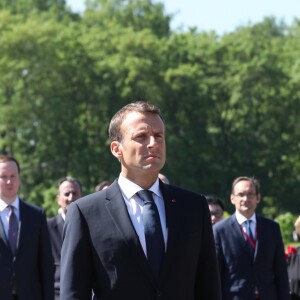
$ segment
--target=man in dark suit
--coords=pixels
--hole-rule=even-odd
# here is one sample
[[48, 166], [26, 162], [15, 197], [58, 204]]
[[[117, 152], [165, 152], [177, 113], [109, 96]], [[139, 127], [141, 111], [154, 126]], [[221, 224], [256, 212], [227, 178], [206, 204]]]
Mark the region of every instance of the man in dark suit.
[[[106, 300], [142, 300], [184, 300], [220, 300], [220, 286], [210, 216], [206, 199], [201, 195], [164, 183], [158, 179], [158, 174], [165, 162], [165, 126], [158, 107], [139, 100], [124, 107], [111, 119], [109, 131], [112, 154], [121, 162], [121, 172], [119, 177], [106, 189], [78, 200], [70, 205], [65, 223], [61, 265], [61, 296], [63, 300], [79, 299], [84, 300], [90, 299], [92, 289], [97, 299]], [[150, 197], [145, 199], [144, 193]], [[154, 242], [156, 246], [152, 248]]]
[[48, 219], [48, 225], [51, 241], [53, 258], [54, 258], [55, 273], [54, 278], [54, 284], [55, 300], [60, 300], [60, 265], [61, 255], [62, 241], [63, 243], [62, 236], [63, 228], [67, 211], [68, 206], [74, 201], [80, 198], [82, 194], [82, 186], [81, 182], [77, 179], [71, 176], [67, 176], [58, 180], [58, 189], [56, 199], [57, 202], [60, 207], [59, 210], [59, 214], [52, 218]]
[[[8, 156], [0, 155], [0, 214], [1, 218], [0, 227], [0, 300], [53, 300], [54, 294], [53, 283], [54, 271], [49, 234], [45, 214], [43, 210], [25, 202], [18, 197], [18, 193], [20, 185], [20, 167], [18, 162], [15, 158]], [[11, 240], [12, 236], [16, 238]]]
[[285, 300], [289, 299], [289, 287], [284, 249], [280, 228], [276, 222], [260, 216], [255, 213], [257, 205], [260, 201], [259, 183], [256, 179], [248, 177], [238, 177], [232, 183], [231, 201], [237, 211], [230, 217], [217, 223], [213, 227], [220, 272], [223, 300], [252, 300], [256, 299], [265, 300]]

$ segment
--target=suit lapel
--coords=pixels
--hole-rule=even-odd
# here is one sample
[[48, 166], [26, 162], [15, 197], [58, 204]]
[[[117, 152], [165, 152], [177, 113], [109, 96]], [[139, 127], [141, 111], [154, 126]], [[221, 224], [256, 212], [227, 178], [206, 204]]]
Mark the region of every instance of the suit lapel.
[[0, 219], [0, 241], [1, 241], [6, 245], [4, 246], [8, 247], [7, 239], [4, 229], [3, 224]]
[[[231, 219], [231, 224], [233, 228], [233, 230], [232, 231], [235, 236], [234, 239], [237, 240], [240, 245], [244, 250], [252, 261], [252, 257], [253, 258], [250, 253], [247, 244], [247, 242], [244, 235], [242, 231], [242, 229], [236, 218], [235, 214], [234, 214], [230, 217]], [[258, 250], [255, 250], [254, 259], [255, 259], [257, 251]]]
[[143, 270], [143, 271], [147, 273], [154, 283], [154, 278], [141, 245], [137, 234], [132, 223], [125, 203], [117, 181], [115, 181], [107, 190], [107, 200], [106, 207], [114, 223], [119, 231], [123, 237], [128, 247], [131, 248], [132, 257], [133, 261], [136, 261]]
[[28, 234], [30, 237], [30, 230], [28, 229], [28, 225], [31, 221], [30, 212], [27, 208], [27, 207], [26, 203], [22, 200], [20, 198], [19, 205], [20, 212], [19, 229], [19, 233], [17, 245], [17, 254], [20, 247], [21, 247], [23, 243], [26, 243], [26, 238], [25, 238]]
[[56, 221], [56, 226], [55, 226], [57, 231], [58, 231], [61, 237], [62, 237], [63, 228], [64, 224], [64, 221], [60, 213], [58, 216], [57, 214]]
[[246, 241], [240, 225], [237, 220], [235, 214], [234, 214], [230, 217], [231, 219], [230, 221], [232, 228], [233, 239], [237, 241], [242, 249], [246, 252], [249, 257], [250, 258], [252, 259], [251, 255], [247, 246], [247, 241]]
[[267, 234], [267, 233], [264, 227], [264, 223], [262, 219], [257, 215], [256, 214], [256, 218], [257, 224], [256, 223], [257, 229], [256, 227], [257, 234], [256, 249], [255, 254], [255, 258], [259, 252], [260, 254], [260, 248], [262, 247], [261, 242], [261, 241], [265, 240], [266, 242], [268, 239], [268, 237], [264, 235]]
[[178, 210], [176, 196], [173, 190], [170, 188], [171, 186], [161, 183], [160, 182], [160, 186], [164, 198], [164, 202], [166, 215], [167, 233], [167, 243], [166, 252], [163, 260], [161, 272], [161, 278], [165, 278], [168, 274], [168, 269], [170, 264], [175, 263], [171, 259], [173, 251], [176, 250], [176, 240], [178, 236], [179, 228], [180, 224], [178, 224], [178, 217], [177, 219]]
[[[0, 219], [0, 242], [2, 241], [5, 245], [6, 246], [9, 253], [11, 254], [11, 251], [9, 247], [7, 239], [3, 225]], [[23, 201], [19, 200], [20, 219], [19, 224], [19, 229], [17, 241], [17, 251], [18, 253], [19, 243], [21, 228], [21, 210], [22, 202]]]

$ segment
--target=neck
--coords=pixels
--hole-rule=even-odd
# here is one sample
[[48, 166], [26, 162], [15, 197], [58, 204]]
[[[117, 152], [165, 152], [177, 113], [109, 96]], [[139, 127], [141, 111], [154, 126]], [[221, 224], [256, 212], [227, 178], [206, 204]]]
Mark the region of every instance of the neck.
[[121, 172], [121, 174], [122, 176], [138, 185], [144, 189], [149, 189], [154, 183], [157, 179], [158, 177], [158, 173], [149, 173], [141, 175], [142, 174], [130, 174], [125, 172]]

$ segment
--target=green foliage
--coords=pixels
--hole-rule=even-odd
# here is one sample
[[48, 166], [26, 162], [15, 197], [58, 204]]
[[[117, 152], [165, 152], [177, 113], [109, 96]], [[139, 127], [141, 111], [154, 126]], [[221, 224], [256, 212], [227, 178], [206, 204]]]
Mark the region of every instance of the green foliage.
[[[69, 13], [64, 1], [0, 1], [0, 152], [12, 154], [20, 161], [22, 169], [22, 196], [30, 201], [46, 208], [48, 215], [54, 215], [57, 210], [54, 185], [57, 179], [69, 173], [83, 181], [84, 193], [90, 193], [100, 180], [117, 178], [120, 169], [118, 163], [110, 153], [107, 130], [110, 118], [122, 106], [134, 100], [145, 99], [159, 105], [166, 120], [168, 159], [163, 171], [173, 183], [206, 194], [215, 194], [226, 200], [229, 196], [231, 181], [241, 175], [255, 176], [260, 180], [263, 198], [259, 207], [260, 213], [272, 218], [283, 212], [289, 211], [298, 215], [298, 196], [300, 192], [300, 120], [298, 115], [300, 110], [300, 62], [298, 52], [300, 45], [300, 22], [296, 20], [290, 27], [270, 17], [262, 22], [240, 28], [221, 37], [212, 32], [200, 32], [195, 28], [185, 32], [171, 32], [170, 27], [171, 16], [165, 13], [163, 3], [146, 0], [96, 0], [86, 1], [87, 8], [82, 16]], [[226, 202], [226, 209], [231, 213], [233, 206]]]
[[290, 243], [289, 244], [293, 241], [292, 237], [292, 233], [294, 230], [294, 224], [297, 217], [291, 213], [287, 212], [289, 213], [286, 213], [282, 214], [275, 218], [275, 221], [279, 223], [281, 230], [282, 235], [284, 243], [286, 244]]
[[151, 0], [133, 0], [129, 1], [119, 0], [87, 0], [87, 11], [85, 12], [84, 21], [91, 26], [96, 26], [108, 28], [117, 24], [118, 25], [124, 28], [130, 27], [135, 31], [142, 31], [145, 29], [149, 30], [159, 37], [163, 37], [169, 35], [170, 31], [170, 24], [171, 16], [164, 13], [164, 5], [159, 2], [155, 2]]
[[58, 209], [59, 207], [56, 201], [57, 189], [57, 188], [54, 182], [53, 185], [48, 188], [45, 187], [45, 184], [41, 184], [32, 188], [30, 192], [30, 195], [31, 199], [40, 199], [40, 201], [35, 200], [35, 202], [34, 203], [45, 209], [47, 213], [47, 217], [51, 217], [57, 214]]

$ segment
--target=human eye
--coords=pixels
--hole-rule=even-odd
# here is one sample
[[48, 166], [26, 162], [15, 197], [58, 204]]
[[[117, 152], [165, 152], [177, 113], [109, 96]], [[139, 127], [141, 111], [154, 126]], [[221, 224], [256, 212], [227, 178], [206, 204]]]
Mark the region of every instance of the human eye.
[[154, 135], [156, 136], [155, 137], [156, 139], [162, 141], [160, 140], [164, 140], [164, 136], [165, 137], [163, 133], [158, 133]]
[[145, 140], [147, 137], [146, 133], [140, 132], [141, 133], [137, 133], [134, 137], [134, 140], [141, 141]]

